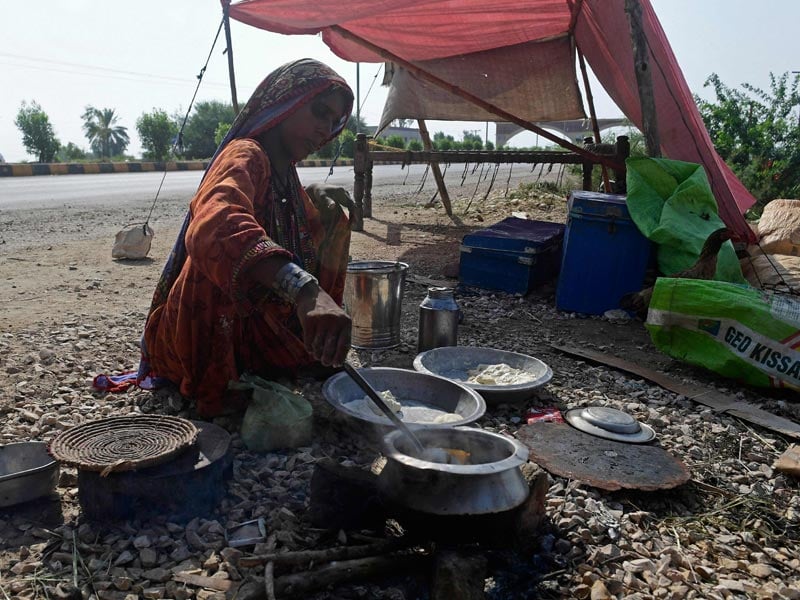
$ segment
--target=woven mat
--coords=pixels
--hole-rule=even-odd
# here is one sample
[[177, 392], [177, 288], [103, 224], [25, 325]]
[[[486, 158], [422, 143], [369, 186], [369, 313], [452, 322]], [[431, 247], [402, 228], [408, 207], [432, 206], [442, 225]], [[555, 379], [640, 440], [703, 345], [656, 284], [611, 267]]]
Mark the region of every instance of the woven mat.
[[136, 415], [121, 417], [113, 417], [85, 423], [63, 431], [50, 443], [49, 452], [59, 462], [85, 470], [101, 472], [102, 477], [114, 472], [128, 471], [164, 463], [180, 452], [195, 443], [198, 433], [196, 426], [186, 419], [162, 415]]

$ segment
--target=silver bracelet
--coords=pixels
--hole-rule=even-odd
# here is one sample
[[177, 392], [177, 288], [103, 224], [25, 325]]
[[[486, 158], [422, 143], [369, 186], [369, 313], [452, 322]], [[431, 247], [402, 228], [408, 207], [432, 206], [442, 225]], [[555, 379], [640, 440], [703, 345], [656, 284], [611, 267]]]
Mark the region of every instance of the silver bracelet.
[[292, 262], [289, 262], [277, 271], [272, 287], [275, 292], [284, 299], [294, 304], [300, 291], [308, 283], [313, 282], [318, 285], [318, 281], [315, 277]]

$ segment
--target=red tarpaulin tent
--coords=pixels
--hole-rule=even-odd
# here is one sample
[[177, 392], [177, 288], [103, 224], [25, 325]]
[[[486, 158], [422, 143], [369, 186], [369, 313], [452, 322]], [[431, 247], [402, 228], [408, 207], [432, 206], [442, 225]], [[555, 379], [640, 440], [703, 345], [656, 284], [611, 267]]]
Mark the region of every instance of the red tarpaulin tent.
[[[323, 40], [341, 58], [355, 62], [382, 62], [388, 59], [386, 52], [423, 70], [426, 62], [500, 49], [529, 42], [546, 41], [567, 37], [573, 40], [606, 91], [632, 123], [642, 128], [643, 120], [629, 24], [625, 12], [625, 0], [429, 0], [243, 0], [230, 5], [229, 12], [232, 18], [259, 28], [283, 34], [322, 34]], [[702, 164], [707, 172], [723, 221], [744, 240], [755, 241], [755, 236], [742, 215], [755, 201], [715, 151], [682, 73], [649, 0], [640, 0], [644, 32], [661, 148], [666, 157]], [[480, 91], [463, 90], [472, 98], [480, 98]], [[504, 120], [513, 112], [492, 111]]]

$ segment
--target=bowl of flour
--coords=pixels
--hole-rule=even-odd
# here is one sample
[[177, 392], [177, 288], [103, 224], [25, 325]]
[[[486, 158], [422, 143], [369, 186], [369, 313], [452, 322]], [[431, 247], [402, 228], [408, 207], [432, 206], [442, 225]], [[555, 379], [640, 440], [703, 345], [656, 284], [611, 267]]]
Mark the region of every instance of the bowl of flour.
[[489, 405], [522, 401], [533, 396], [538, 388], [546, 384], [552, 377], [552, 371], [546, 363], [534, 357], [524, 354], [484, 347], [449, 346], [437, 348], [418, 354], [413, 363], [414, 369], [420, 372], [440, 376], [467, 386], [479, 393]]
[[[412, 428], [421, 427], [446, 428], [467, 425], [476, 421], [485, 413], [486, 405], [481, 395], [467, 385], [428, 373], [388, 367], [359, 368], [360, 373], [382, 397], [384, 401], [400, 419]], [[322, 391], [324, 398], [348, 420], [381, 435], [394, 428], [389, 420], [346, 372], [341, 372], [328, 379], [323, 385]]]

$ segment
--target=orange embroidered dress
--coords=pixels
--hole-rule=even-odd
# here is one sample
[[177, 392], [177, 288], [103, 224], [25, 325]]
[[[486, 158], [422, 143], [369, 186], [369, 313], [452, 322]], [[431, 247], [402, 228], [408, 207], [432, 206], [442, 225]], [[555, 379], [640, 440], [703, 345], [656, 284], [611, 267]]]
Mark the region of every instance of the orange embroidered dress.
[[178, 385], [182, 394], [195, 400], [199, 414], [210, 417], [224, 411], [228, 383], [247, 371], [267, 377], [290, 375], [315, 361], [304, 349], [301, 331], [293, 306], [247, 277], [248, 271], [258, 260], [277, 255], [286, 256], [315, 276], [323, 289], [341, 305], [351, 230], [344, 213], [333, 226], [323, 227], [320, 215], [301, 185], [292, 165], [288, 189], [277, 192], [266, 153], [252, 137], [276, 125], [304, 103], [335, 85], [350, 91], [345, 82], [323, 64], [307, 59], [290, 64], [267, 77], [242, 111], [217, 152], [191, 204], [189, 214], [154, 295], [143, 338], [143, 356], [136, 382], [164, 378]]

